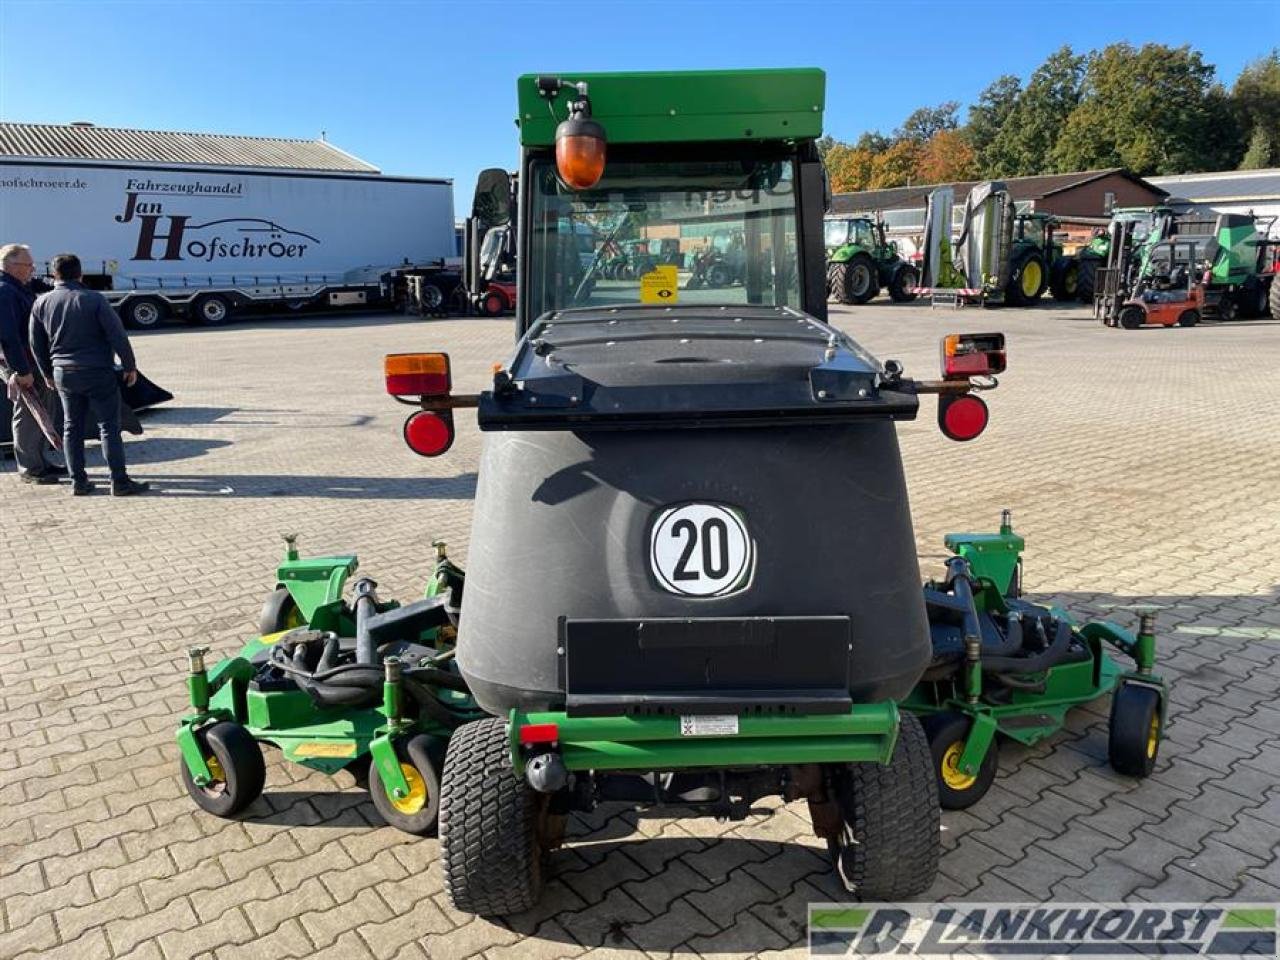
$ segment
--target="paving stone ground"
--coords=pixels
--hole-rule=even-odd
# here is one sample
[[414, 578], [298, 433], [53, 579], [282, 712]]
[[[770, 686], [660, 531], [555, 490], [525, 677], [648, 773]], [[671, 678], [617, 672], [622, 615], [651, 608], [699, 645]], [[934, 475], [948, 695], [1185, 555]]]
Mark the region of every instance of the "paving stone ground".
[[[570, 844], [554, 857], [546, 898], [531, 914], [497, 924], [453, 912], [443, 892], [435, 841], [411, 839], [380, 824], [365, 793], [346, 775], [329, 778], [269, 760], [267, 794], [237, 823], [199, 813], [179, 783], [173, 725], [184, 707], [183, 649], [199, 642], [227, 655], [251, 633], [286, 531], [300, 533], [304, 552], [355, 551], [387, 595], [415, 595], [429, 566], [431, 538], [443, 535], [465, 561], [480, 439], [465, 415], [451, 455], [424, 462], [400, 442], [402, 410], [380, 392], [380, 358], [385, 352], [445, 347], [454, 356], [456, 389], [479, 389], [489, 365], [509, 353], [510, 322], [363, 317], [255, 321], [217, 329], [172, 329], [135, 338], [144, 371], [177, 395], [126, 448], [136, 476], [153, 481], [158, 495], [132, 500], [70, 499], [64, 489], [26, 487], [0, 473], [0, 592], [0, 958], [156, 958], [545, 958], [802, 953], [806, 902], [841, 899], [801, 807], [776, 804], [744, 823], [668, 819], [613, 806], [574, 821]], [[1101, 329], [1080, 309], [932, 311], [887, 305], [837, 310], [835, 320], [878, 354], [931, 374], [939, 335], [955, 328], [1006, 330], [1012, 367], [991, 399], [992, 427], [977, 443], [953, 444], [940, 437], [931, 415], [900, 427], [923, 570], [938, 572], [946, 530], [993, 527], [1005, 506], [1028, 541], [1027, 589], [1078, 614], [1133, 622], [1136, 604], [1160, 606], [1160, 669], [1171, 682], [1170, 723], [1154, 776], [1140, 783], [1114, 775], [1105, 763], [1107, 702], [1074, 712], [1064, 733], [1032, 749], [1004, 748], [999, 779], [980, 806], [943, 817], [944, 860], [930, 899], [1280, 900], [1280, 324], [1262, 322], [1129, 332]]]

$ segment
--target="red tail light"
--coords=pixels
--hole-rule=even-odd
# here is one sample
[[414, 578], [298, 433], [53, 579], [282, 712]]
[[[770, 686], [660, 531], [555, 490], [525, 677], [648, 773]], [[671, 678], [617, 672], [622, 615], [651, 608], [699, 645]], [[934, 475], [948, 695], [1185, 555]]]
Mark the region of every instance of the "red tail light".
[[447, 396], [451, 389], [451, 378], [449, 356], [444, 353], [428, 353], [424, 354], [395, 354], [384, 356], [384, 373], [387, 392], [393, 396], [425, 396], [430, 397]]
[[942, 342], [942, 371], [944, 378], [951, 379], [964, 377], [992, 375], [1003, 372], [1006, 367], [1005, 341], [1002, 333], [985, 333], [981, 334], [954, 334], [946, 336]]
[[454, 429], [451, 411], [434, 412], [430, 411], [419, 411], [412, 414], [406, 419], [403, 429], [404, 440], [411, 450], [424, 457], [433, 457], [445, 453], [450, 447], [454, 438]]
[[541, 723], [539, 724], [529, 724], [521, 727], [519, 733], [519, 741], [521, 745], [526, 745], [546, 743], [553, 743], [559, 739], [557, 723]]
[[965, 394], [958, 396], [944, 396], [939, 397], [938, 418], [939, 426], [943, 434], [950, 439], [958, 441], [966, 441], [974, 439], [984, 431], [989, 421], [989, 412], [986, 404], [982, 399], [972, 394]]

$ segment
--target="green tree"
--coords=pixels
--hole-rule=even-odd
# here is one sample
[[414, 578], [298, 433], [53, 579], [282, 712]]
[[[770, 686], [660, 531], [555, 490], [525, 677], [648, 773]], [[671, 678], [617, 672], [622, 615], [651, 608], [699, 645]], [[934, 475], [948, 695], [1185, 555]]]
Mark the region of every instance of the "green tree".
[[880, 153], [889, 148], [892, 143], [891, 139], [885, 136], [878, 131], [867, 131], [862, 134], [854, 144], [855, 149], [868, 151], [872, 153]]
[[1049, 56], [1031, 75], [1026, 87], [1006, 113], [1003, 124], [983, 155], [984, 173], [989, 176], [1018, 176], [1046, 173], [1055, 170], [1054, 151], [1066, 120], [1080, 104], [1081, 88], [1089, 58], [1075, 53], [1065, 45]]
[[963, 132], [975, 154], [980, 168], [985, 170], [987, 163], [987, 152], [1006, 121], [1021, 93], [1021, 81], [1017, 76], [1005, 74], [1001, 76], [982, 91], [976, 104], [970, 106], [966, 125]]
[[825, 134], [815, 141], [815, 145], [821, 158], [826, 158], [830, 151], [841, 143], [829, 134]]
[[1280, 164], [1280, 51], [1273, 50], [1270, 54], [1246, 65], [1231, 90], [1231, 105], [1241, 133], [1248, 138], [1248, 145], [1241, 165], [1241, 169], [1256, 169]]
[[1213, 82], [1214, 68], [1188, 45], [1176, 48], [1147, 43], [1139, 50], [1124, 42], [1106, 47], [1089, 61], [1078, 106], [1071, 112], [1052, 152], [1052, 162], [1062, 170], [1123, 166], [1139, 174], [1171, 174], [1233, 166], [1240, 149], [1238, 126], [1224, 91]]
[[909, 114], [900, 127], [894, 131], [893, 137], [894, 141], [909, 140], [922, 144], [929, 141], [936, 134], [945, 130], [954, 130], [958, 127], [957, 114], [960, 105], [958, 101], [948, 101], [934, 107], [921, 107]]

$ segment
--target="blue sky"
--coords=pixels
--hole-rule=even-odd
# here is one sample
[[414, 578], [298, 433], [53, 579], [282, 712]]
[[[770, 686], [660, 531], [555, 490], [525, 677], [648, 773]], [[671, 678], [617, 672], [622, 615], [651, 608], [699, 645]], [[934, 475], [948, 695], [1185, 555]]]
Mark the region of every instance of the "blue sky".
[[457, 212], [467, 208], [475, 174], [483, 167], [516, 162], [514, 77], [521, 72], [545, 71], [817, 66], [828, 71], [826, 129], [843, 140], [869, 129], [891, 130], [913, 108], [954, 98], [967, 105], [999, 73], [1025, 75], [1063, 42], [1081, 51], [1116, 41], [1194, 44], [1229, 86], [1243, 65], [1280, 43], [1280, 2], [1094, 2], [1090, 0], [1003, 3], [925, 2], [654, 2], [603, 0], [524, 2], [173, 2], [0, 0], [0, 119], [31, 122], [91, 121], [103, 125], [306, 138], [320, 135], [389, 173], [455, 178]]

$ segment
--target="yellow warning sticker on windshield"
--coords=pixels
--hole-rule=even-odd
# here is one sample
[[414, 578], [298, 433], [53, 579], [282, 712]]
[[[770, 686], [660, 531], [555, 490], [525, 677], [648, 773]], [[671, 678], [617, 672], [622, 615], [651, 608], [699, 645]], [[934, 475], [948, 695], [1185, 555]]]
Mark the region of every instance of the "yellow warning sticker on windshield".
[[660, 265], [640, 277], [640, 299], [641, 303], [674, 304], [678, 300], [678, 284], [677, 269], [675, 265]]

